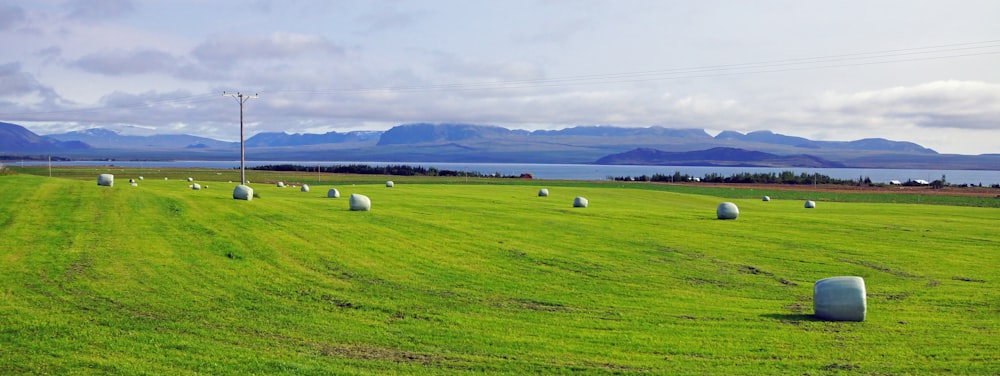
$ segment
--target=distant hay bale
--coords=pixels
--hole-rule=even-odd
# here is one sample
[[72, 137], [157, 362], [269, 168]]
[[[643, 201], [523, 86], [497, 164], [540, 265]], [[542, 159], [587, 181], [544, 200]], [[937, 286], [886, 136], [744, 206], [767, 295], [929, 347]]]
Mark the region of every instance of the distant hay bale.
[[310, 190], [309, 186], [307, 184], [303, 184], [300, 189], [301, 192], [309, 192]]
[[276, 186], [280, 188], [285, 187], [285, 185], [282, 181], [278, 181], [276, 185]]
[[166, 180], [170, 180], [169, 179], [168, 177], [164, 177], [165, 182]]
[[190, 186], [190, 188], [193, 190], [200, 190], [201, 188], [200, 184], [196, 183], [195, 183]]
[[371, 201], [367, 196], [359, 194], [352, 194], [349, 198], [349, 206], [351, 211], [369, 211], [371, 207]]
[[816, 207], [816, 203], [814, 201], [808, 200], [806, 202], [805, 200], [804, 208], [814, 208]]
[[187, 180], [189, 182], [193, 182], [193, 178], [192, 177], [188, 177]]
[[331, 188], [328, 190], [327, 197], [330, 198], [339, 198], [340, 196], [340, 192], [335, 188]]
[[139, 176], [138, 178], [140, 181], [145, 179], [144, 178], [143, 176]]
[[394, 182], [392, 181], [387, 181], [385, 184], [387, 185], [385, 186], [391, 188], [394, 187]]
[[234, 188], [233, 194], [233, 198], [239, 200], [245, 200], [250, 201], [255, 197], [253, 189], [248, 186], [244, 185], [239, 185]]
[[132, 183], [135, 183], [135, 179], [130, 178], [129, 181], [130, 185]]
[[765, 196], [762, 197], [762, 201], [766, 202], [769, 201], [770, 201], [770, 197], [765, 195]]
[[579, 196], [578, 196], [574, 198], [573, 207], [585, 208], [588, 207], [589, 202], [586, 198]]
[[114, 182], [114, 175], [112, 174], [100, 174], [98, 177], [97, 184], [100, 186], [105, 186], [112, 187]]
[[853, 276], [838, 276], [818, 280], [814, 285], [814, 314], [818, 319], [833, 321], [864, 321], [866, 314], [866, 290], [864, 281], [861, 277]]
[[139, 185], [135, 182], [133, 182], [129, 184], [133, 187], [137, 187]]
[[549, 192], [547, 188], [543, 188], [538, 191], [538, 196], [541, 197], [547, 197], [549, 194]]
[[739, 209], [734, 203], [730, 202], [724, 202], [719, 204], [717, 208], [717, 218], [721, 220], [736, 220], [739, 214]]

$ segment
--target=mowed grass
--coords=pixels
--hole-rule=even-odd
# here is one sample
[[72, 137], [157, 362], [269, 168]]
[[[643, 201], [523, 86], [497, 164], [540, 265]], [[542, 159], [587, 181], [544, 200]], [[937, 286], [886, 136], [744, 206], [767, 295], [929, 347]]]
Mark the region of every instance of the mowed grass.
[[[88, 181], [21, 175], [0, 178], [0, 374], [713, 374], [996, 374], [1000, 372], [999, 213], [997, 209], [928, 205], [819, 202], [817, 209], [803, 209], [801, 200], [722, 199], [711, 196], [605, 186], [550, 186], [550, 197], [536, 197], [539, 185], [434, 184], [397, 182], [395, 188], [357, 181], [310, 182], [312, 192], [251, 183], [261, 197], [250, 202], [231, 200], [232, 184], [200, 181], [209, 188], [193, 192], [186, 181], [147, 175], [135, 188], [119, 175], [113, 188], [96, 186], [96, 173]], [[859, 323], [815, 321], [812, 316], [812, 282], [837, 274], [862, 276], [868, 288], [868, 319]], [[715, 206], [725, 200], [736, 202], [742, 213], [737, 221], [715, 220]], [[372, 198], [372, 212], [348, 212], [347, 197], [355, 192]], [[590, 208], [571, 208], [575, 195], [589, 198]], [[342, 199], [324, 198], [329, 187], [339, 188]]]

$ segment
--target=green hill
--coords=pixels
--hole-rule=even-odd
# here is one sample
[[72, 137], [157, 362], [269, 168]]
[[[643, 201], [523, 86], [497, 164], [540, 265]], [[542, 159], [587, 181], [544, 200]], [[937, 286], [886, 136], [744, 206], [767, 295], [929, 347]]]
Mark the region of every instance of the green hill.
[[[0, 177], [0, 374], [578, 374], [996, 374], [1000, 363], [999, 217], [996, 209], [930, 205], [820, 202], [816, 209], [803, 210], [801, 200], [736, 199], [742, 215], [735, 221], [715, 220], [716, 197], [604, 185], [549, 185], [550, 197], [536, 197], [541, 181], [507, 185], [440, 183], [396, 178], [395, 188], [326, 176], [307, 193], [266, 183], [252, 184], [261, 197], [249, 202], [231, 200], [232, 187], [210, 171], [193, 175], [207, 189], [192, 191], [185, 180], [148, 174], [132, 188], [120, 171], [114, 188], [96, 186], [97, 172], [87, 181], [22, 175]], [[815, 321], [812, 314], [812, 282], [837, 274], [862, 276], [868, 286], [868, 319], [859, 323]], [[347, 195], [362, 193], [372, 198], [372, 212], [348, 212]], [[589, 208], [571, 208], [575, 195], [589, 198]], [[339, 188], [343, 199], [325, 199], [329, 187]]]

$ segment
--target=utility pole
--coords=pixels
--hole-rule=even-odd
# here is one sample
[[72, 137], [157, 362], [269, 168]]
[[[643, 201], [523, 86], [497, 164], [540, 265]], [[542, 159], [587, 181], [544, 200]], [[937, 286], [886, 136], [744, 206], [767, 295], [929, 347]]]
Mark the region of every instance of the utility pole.
[[240, 105], [240, 153], [241, 157], [240, 172], [240, 185], [246, 185], [245, 170], [245, 157], [244, 134], [244, 111], [245, 103], [249, 100], [258, 98], [257, 93], [252, 96], [240, 94], [239, 92], [235, 93], [228, 93], [224, 91], [223, 96], [234, 97]]

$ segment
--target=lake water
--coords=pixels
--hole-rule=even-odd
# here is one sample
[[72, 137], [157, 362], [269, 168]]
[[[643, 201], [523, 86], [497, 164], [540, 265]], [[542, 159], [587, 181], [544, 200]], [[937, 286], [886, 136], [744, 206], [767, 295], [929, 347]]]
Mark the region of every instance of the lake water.
[[[857, 179], [865, 176], [877, 183], [887, 183], [891, 181], [921, 180], [932, 181], [945, 176], [947, 181], [952, 184], [988, 185], [1000, 184], [1000, 171], [982, 170], [945, 170], [889, 169], [827, 168], [769, 168], [747, 167], [601, 165], [571, 164], [468, 163], [415, 162], [335, 161], [246, 161], [246, 167], [267, 165], [288, 164], [307, 166], [323, 166], [361, 164], [374, 166], [395, 165], [405, 165], [436, 168], [440, 170], [472, 171], [486, 174], [518, 175], [529, 172], [535, 179], [566, 180], [605, 180], [609, 177], [651, 175], [656, 174], [671, 175], [677, 172], [695, 177], [701, 177], [713, 173], [725, 176], [746, 172], [751, 173], [778, 173], [790, 170], [797, 175], [802, 173], [811, 174], [817, 173], [839, 179]], [[52, 162], [52, 166], [110, 166], [140, 168], [239, 168], [239, 161], [150, 161], [144, 162], [122, 161], [72, 161], [68, 162]], [[7, 162], [8, 165], [46, 165], [46, 161], [27, 161], [23, 162]]]

